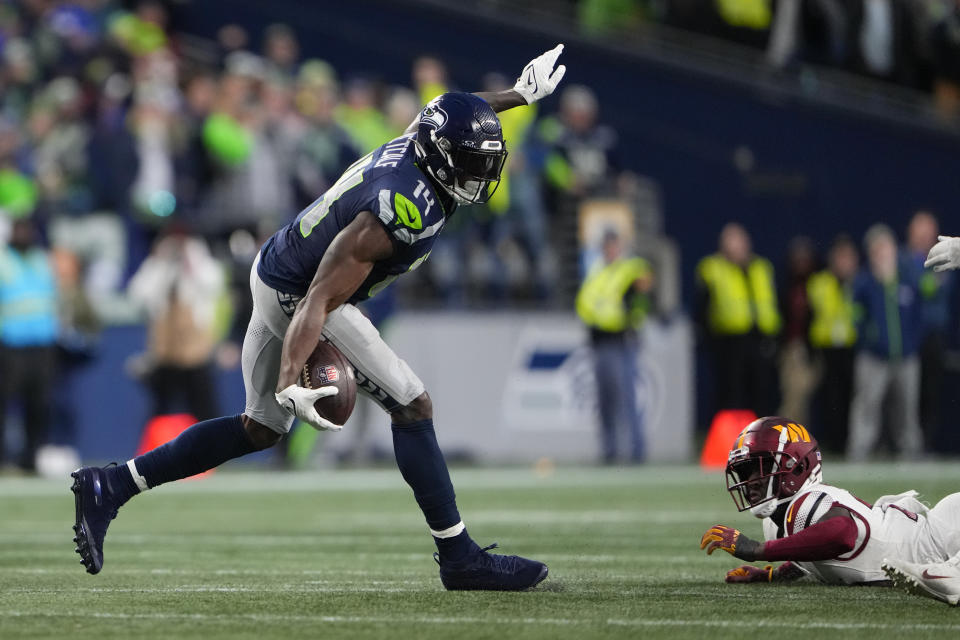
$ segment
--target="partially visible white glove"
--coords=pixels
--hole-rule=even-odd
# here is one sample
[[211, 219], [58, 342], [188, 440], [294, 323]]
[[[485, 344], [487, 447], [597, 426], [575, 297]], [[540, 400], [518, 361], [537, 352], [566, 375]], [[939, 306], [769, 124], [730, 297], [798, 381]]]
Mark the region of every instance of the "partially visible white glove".
[[931, 248], [923, 267], [929, 268], [932, 267], [935, 272], [941, 272], [950, 269], [960, 269], [960, 237], [938, 236], [938, 243]]
[[339, 390], [334, 386], [325, 386], [314, 389], [307, 388], [294, 384], [275, 394], [276, 399], [280, 406], [291, 415], [309, 424], [319, 431], [342, 431], [342, 426], [333, 423], [320, 416], [313, 405], [318, 399], [338, 394]]
[[564, 45], [559, 43], [555, 48], [542, 54], [527, 64], [517, 81], [514, 90], [522, 96], [529, 105], [551, 94], [564, 76], [566, 69], [565, 65], [555, 66], [557, 60], [563, 51]]

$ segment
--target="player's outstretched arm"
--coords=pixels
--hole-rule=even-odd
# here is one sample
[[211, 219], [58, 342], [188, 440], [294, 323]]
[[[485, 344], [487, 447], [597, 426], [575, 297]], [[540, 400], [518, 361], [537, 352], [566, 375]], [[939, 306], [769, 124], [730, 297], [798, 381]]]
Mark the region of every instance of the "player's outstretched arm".
[[562, 79], [566, 70], [565, 65], [555, 65], [564, 48], [564, 44], [558, 44], [556, 47], [542, 54], [528, 63], [524, 68], [513, 89], [496, 92], [478, 92], [474, 94], [486, 101], [496, 113], [515, 107], [531, 104], [551, 94]]
[[854, 549], [858, 533], [856, 524], [849, 512], [845, 508], [835, 506], [828, 510], [820, 521], [794, 534], [780, 539], [761, 542], [753, 540], [731, 527], [716, 525], [707, 530], [701, 538], [701, 549], [705, 549], [709, 555], [718, 548], [740, 559], [750, 561], [777, 561], [781, 560], [800, 561], [813, 561], [833, 559]]
[[[555, 65], [565, 46], [559, 43], [556, 47], [542, 54], [528, 63], [524, 68], [513, 89], [494, 92], [475, 92], [474, 94], [487, 102], [496, 113], [516, 107], [531, 104], [551, 94], [562, 79], [566, 70], [565, 65]], [[419, 116], [405, 129], [404, 134], [412, 134], [418, 130]]]
[[313, 396], [307, 397], [311, 391], [298, 386], [300, 371], [319, 341], [328, 312], [343, 304], [357, 289], [370, 273], [375, 262], [389, 257], [393, 251], [392, 241], [383, 226], [369, 212], [362, 212], [336, 236], [325, 253], [305, 297], [298, 305], [286, 332], [283, 343], [277, 389], [278, 400], [282, 406], [319, 429], [333, 429], [339, 427], [319, 417], [313, 409]]

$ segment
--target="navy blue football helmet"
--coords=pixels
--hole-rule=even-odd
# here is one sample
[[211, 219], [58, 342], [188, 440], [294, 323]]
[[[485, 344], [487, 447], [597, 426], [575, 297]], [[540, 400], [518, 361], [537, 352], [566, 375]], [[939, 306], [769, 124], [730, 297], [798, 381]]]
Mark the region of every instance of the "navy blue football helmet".
[[416, 140], [418, 160], [421, 167], [460, 204], [485, 203], [497, 188], [507, 154], [498, 117], [487, 102], [471, 93], [444, 93], [429, 102], [420, 113]]

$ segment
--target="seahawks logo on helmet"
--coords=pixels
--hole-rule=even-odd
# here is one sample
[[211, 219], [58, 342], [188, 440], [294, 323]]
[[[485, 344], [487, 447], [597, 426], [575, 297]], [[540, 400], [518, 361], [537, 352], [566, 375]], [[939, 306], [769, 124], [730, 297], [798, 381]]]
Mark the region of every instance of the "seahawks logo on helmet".
[[448, 119], [448, 115], [443, 109], [436, 105], [437, 98], [425, 107], [422, 113], [420, 121], [421, 124], [431, 124], [437, 129], [441, 129]]

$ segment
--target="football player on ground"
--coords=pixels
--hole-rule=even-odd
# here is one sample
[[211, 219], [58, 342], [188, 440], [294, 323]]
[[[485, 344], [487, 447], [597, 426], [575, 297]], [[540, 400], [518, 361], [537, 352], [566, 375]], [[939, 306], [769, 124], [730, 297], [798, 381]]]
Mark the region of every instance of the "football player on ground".
[[960, 269], [960, 237], [938, 236], [938, 242], [929, 251], [924, 267], [928, 268], [932, 267], [935, 272]]
[[322, 337], [335, 345], [354, 366], [359, 388], [383, 407], [391, 417], [395, 455], [402, 476], [411, 487], [435, 541], [441, 580], [447, 589], [520, 590], [535, 586], [548, 575], [545, 564], [519, 557], [492, 554], [472, 541], [459, 515], [449, 474], [435, 435], [431, 399], [419, 377], [391, 349], [354, 304], [373, 295], [426, 259], [440, 231], [457, 206], [487, 201], [498, 183], [507, 152], [496, 112], [530, 104], [551, 94], [566, 72], [563, 65], [555, 66], [564, 45], [559, 45], [528, 63], [513, 89], [492, 93], [448, 93], [431, 100], [405, 134], [360, 159], [327, 191], [264, 244], [249, 275], [255, 305], [243, 344], [242, 366], [247, 402], [244, 413], [197, 423], [170, 442], [118, 466], [80, 468], [74, 474], [76, 548], [88, 573], [97, 574], [103, 566], [103, 542], [109, 524], [125, 501], [148, 489], [207, 470], [227, 461], [275, 445], [298, 418], [321, 430], [341, 430], [316, 412], [314, 401], [337, 392], [336, 387], [304, 388], [298, 382], [303, 366]]
[[741, 432], [730, 451], [726, 468], [727, 486], [738, 509], [763, 519], [764, 542], [752, 540], [734, 528], [717, 524], [703, 534], [700, 547], [710, 554], [719, 548], [745, 561], [787, 561], [777, 567], [744, 565], [726, 573], [728, 583], [787, 582], [809, 574], [828, 584], [901, 584], [921, 593], [957, 605], [960, 597], [960, 493], [950, 494], [930, 509], [918, 500], [915, 490], [880, 498], [872, 505], [843, 489], [823, 483], [820, 452], [816, 441], [802, 425], [777, 417], [763, 417], [751, 423]]

